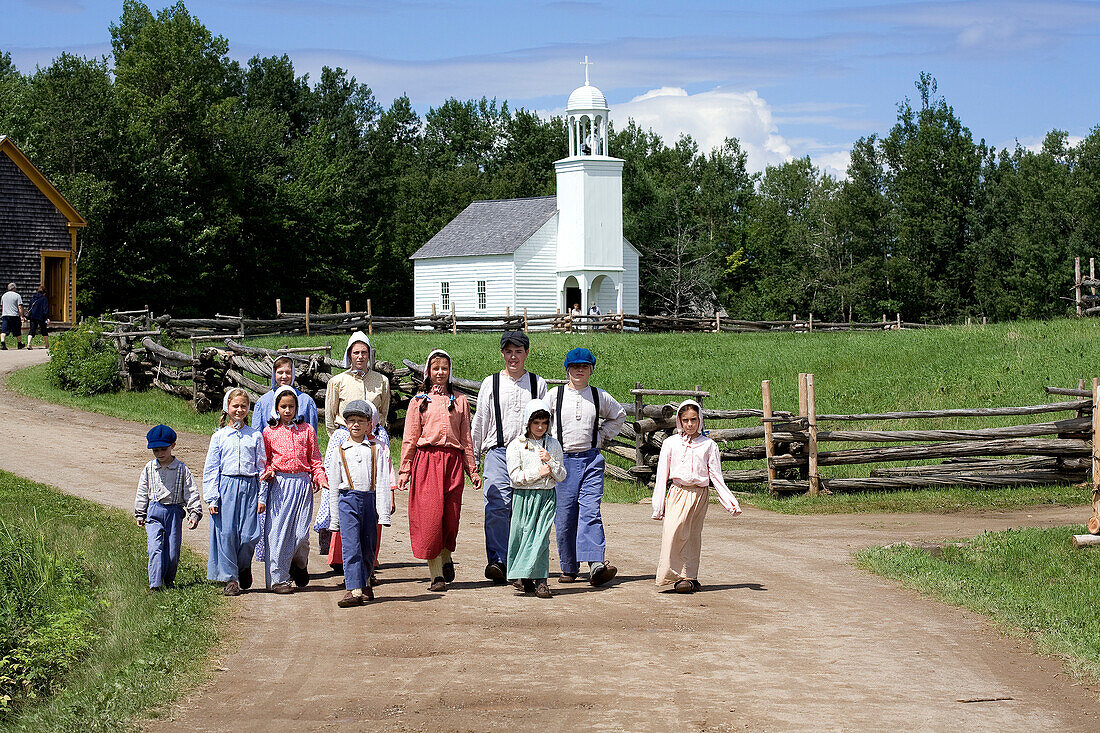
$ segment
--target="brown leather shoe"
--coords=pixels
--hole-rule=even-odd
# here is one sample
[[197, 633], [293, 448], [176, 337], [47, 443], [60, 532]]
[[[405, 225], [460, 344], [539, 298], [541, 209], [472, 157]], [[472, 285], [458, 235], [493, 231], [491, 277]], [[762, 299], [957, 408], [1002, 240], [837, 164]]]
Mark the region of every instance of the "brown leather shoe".
[[294, 586], [289, 582], [284, 582], [282, 583], [277, 583], [272, 585], [271, 592], [278, 594], [290, 594], [294, 592]]
[[553, 594], [548, 585], [546, 580], [540, 580], [535, 588], [535, 594], [538, 598], [547, 599], [553, 597]]
[[239, 596], [241, 593], [241, 589], [237, 580], [230, 580], [224, 588], [223, 593], [226, 596]]
[[434, 578], [428, 589], [429, 591], [434, 592], [443, 592], [447, 590], [447, 587], [446, 583], [442, 577]]
[[578, 578], [578, 574], [574, 573], [566, 573], [562, 572], [558, 578], [558, 583], [570, 583], [577, 582]]
[[589, 581], [592, 586], [600, 586], [605, 584], [615, 577], [617, 573], [617, 567], [608, 563], [601, 563], [590, 575]]
[[694, 592], [695, 588], [691, 580], [687, 579], [683, 579], [678, 581], [674, 584], [673, 588], [676, 593], [689, 594]]
[[347, 608], [364, 605], [367, 599], [365, 595], [356, 595], [350, 591], [347, 591], [343, 597], [337, 603], [338, 607], [343, 608]]

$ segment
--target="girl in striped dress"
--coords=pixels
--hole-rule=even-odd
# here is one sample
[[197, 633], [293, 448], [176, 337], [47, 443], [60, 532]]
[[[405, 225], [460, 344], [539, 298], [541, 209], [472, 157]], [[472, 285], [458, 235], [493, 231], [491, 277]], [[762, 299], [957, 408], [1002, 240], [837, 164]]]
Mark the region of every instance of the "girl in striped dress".
[[274, 592], [284, 594], [293, 592], [294, 586], [302, 587], [308, 584], [309, 529], [313, 511], [313, 494], [328, 485], [314, 429], [297, 417], [298, 402], [294, 387], [282, 386], [275, 392], [274, 411], [263, 433], [267, 468], [261, 476], [262, 485], [259, 500], [259, 512], [268, 512], [264, 536], [267, 548], [265, 567], [267, 587]]

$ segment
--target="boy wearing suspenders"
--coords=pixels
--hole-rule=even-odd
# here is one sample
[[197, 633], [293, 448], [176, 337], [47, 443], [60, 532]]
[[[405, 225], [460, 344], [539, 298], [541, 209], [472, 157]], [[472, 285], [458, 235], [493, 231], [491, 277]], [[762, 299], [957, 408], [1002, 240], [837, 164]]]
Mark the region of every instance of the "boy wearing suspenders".
[[561, 568], [560, 583], [576, 582], [581, 562], [589, 562], [589, 583], [594, 586], [604, 585], [616, 575], [618, 569], [605, 561], [605, 538], [600, 506], [604, 487], [605, 462], [601, 452], [602, 445], [616, 436], [627, 418], [624, 409], [609, 393], [588, 384], [595, 364], [595, 357], [587, 348], [573, 348], [564, 359], [569, 383], [550, 390], [547, 400], [553, 412], [552, 431], [563, 448], [567, 479], [557, 485], [557, 505], [555, 519], [556, 538]]
[[391, 522], [392, 496], [392, 468], [389, 450], [377, 435], [380, 416], [373, 404], [362, 400], [353, 400], [344, 407], [342, 414], [350, 437], [330, 452], [330, 463], [325, 467], [330, 486], [331, 511], [342, 537], [342, 555], [346, 592], [337, 605], [342, 608], [360, 606], [375, 598], [369, 582], [376, 558], [378, 541], [377, 526], [389, 526]]
[[487, 562], [485, 577], [498, 584], [507, 583], [506, 564], [510, 531], [512, 490], [507, 467], [507, 445], [526, 430], [523, 420], [524, 410], [529, 399], [547, 397], [546, 381], [524, 369], [531, 342], [523, 331], [508, 331], [501, 336], [501, 349], [505, 369], [486, 378], [480, 386], [472, 429], [475, 456], [484, 455], [484, 521]]

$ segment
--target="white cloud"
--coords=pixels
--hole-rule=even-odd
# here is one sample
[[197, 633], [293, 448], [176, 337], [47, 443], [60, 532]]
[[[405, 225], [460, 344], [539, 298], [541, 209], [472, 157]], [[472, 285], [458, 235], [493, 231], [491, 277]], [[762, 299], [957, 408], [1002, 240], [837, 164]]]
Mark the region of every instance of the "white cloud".
[[611, 116], [620, 128], [624, 126], [627, 119], [633, 119], [640, 127], [651, 129], [661, 136], [666, 144], [673, 145], [682, 134], [690, 134], [703, 152], [721, 146], [727, 137], [736, 137], [748, 155], [748, 166], [751, 171], [761, 171], [766, 165], [780, 164], [792, 158], [791, 147], [779, 132], [768, 103], [754, 90], [743, 92], [718, 89], [692, 94], [679, 87], [660, 87], [635, 97], [625, 104], [612, 105]]

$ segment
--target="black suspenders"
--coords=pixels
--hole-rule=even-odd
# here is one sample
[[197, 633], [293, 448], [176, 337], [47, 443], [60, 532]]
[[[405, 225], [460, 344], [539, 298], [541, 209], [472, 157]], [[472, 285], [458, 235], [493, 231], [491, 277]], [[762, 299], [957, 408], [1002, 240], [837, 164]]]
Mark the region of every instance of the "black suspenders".
[[[505, 447], [502, 420], [502, 412], [499, 398], [500, 380], [500, 371], [492, 374], [493, 406], [496, 425], [497, 447]], [[528, 371], [530, 382], [531, 399], [536, 399], [538, 395], [537, 375]]]
[[[600, 397], [598, 388], [590, 384], [591, 395], [595, 409], [595, 414], [592, 431], [592, 449], [597, 449], [599, 444]], [[557, 388], [556, 411], [555, 415], [557, 426], [557, 434], [558, 442], [564, 446], [562, 422], [563, 423], [562, 415], [565, 385], [561, 385]]]

